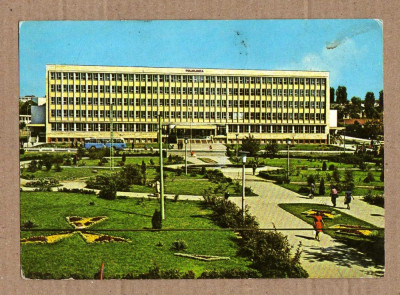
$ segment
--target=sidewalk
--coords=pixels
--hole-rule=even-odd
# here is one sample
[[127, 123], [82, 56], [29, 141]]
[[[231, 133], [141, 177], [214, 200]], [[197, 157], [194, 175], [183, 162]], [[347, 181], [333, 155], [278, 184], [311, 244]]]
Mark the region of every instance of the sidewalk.
[[[256, 216], [261, 228], [270, 228], [274, 225], [279, 231], [279, 228], [308, 228], [311, 230], [286, 230], [282, 233], [288, 236], [289, 242], [296, 247], [301, 241], [303, 252], [301, 258], [301, 262], [303, 266], [308, 272], [311, 278], [347, 278], [376, 277], [383, 276], [384, 266], [376, 265], [368, 257], [344, 244], [337, 242], [328, 235], [322, 233], [321, 242], [313, 240], [313, 229], [311, 225], [303, 221], [279, 207], [278, 204], [283, 203], [314, 203], [330, 205], [330, 198], [326, 197], [316, 197], [313, 199], [308, 199], [293, 192], [267, 181], [261, 181], [258, 177], [251, 175], [251, 172], [246, 172], [246, 186], [249, 186], [260, 196], [256, 197], [246, 198], [246, 204], [249, 208], [251, 214]], [[335, 208], [341, 211], [367, 221], [377, 226], [384, 227], [384, 209], [379, 207], [373, 206], [357, 199], [352, 202], [352, 210]], [[237, 178], [238, 173], [233, 171], [231, 167], [230, 171], [222, 171], [228, 176]], [[235, 204], [241, 207], [241, 198], [230, 198]], [[342, 199], [338, 199], [338, 204], [340, 208], [342, 205]]]

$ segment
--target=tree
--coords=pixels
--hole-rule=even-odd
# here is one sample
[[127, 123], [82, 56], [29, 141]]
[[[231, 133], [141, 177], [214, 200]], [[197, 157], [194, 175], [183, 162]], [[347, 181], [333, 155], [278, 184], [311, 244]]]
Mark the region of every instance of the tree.
[[338, 86], [338, 88], [336, 90], [336, 103], [341, 104], [345, 104], [347, 101], [347, 90], [345, 86]]
[[332, 87], [330, 87], [330, 103], [332, 103], [330, 104], [335, 103], [335, 89]]
[[379, 93], [379, 112], [383, 112], [384, 108], [384, 105], [383, 98], [384, 100], [383, 95], [383, 91], [382, 89]]
[[143, 183], [145, 186], [146, 182], [146, 168], [147, 170], [146, 163], [143, 161], [145, 160], [142, 160], [141, 169], [143, 179]]
[[319, 194], [323, 196], [324, 194], [325, 196], [325, 183], [324, 178], [321, 178], [319, 189]]
[[121, 172], [120, 173], [121, 178], [122, 178], [126, 181], [128, 185], [135, 184], [141, 184], [142, 182], [142, 174], [140, 170], [138, 165], [134, 165], [128, 164], [123, 167]]
[[274, 157], [279, 150], [278, 144], [277, 143], [272, 141], [273, 142], [269, 142], [266, 146], [265, 149], [267, 153], [271, 158]]
[[242, 151], [246, 151], [249, 152], [249, 156], [255, 156], [260, 149], [260, 142], [255, 139], [254, 138], [253, 136], [249, 135], [249, 137], [244, 138], [242, 141]]
[[338, 171], [337, 167], [335, 167], [332, 174], [332, 177], [335, 182], [338, 183], [340, 182], [340, 178], [341, 176], [339, 170]]
[[374, 105], [375, 103], [375, 97], [373, 92], [367, 92], [365, 98], [365, 103], [364, 101], [365, 107], [366, 118], [376, 118], [377, 116], [377, 110], [376, 110]]
[[325, 160], [322, 165], [322, 171], [326, 171], [327, 169], [327, 165]]
[[351, 170], [345, 170], [344, 180], [346, 188], [346, 189], [351, 190], [354, 188], [354, 178], [353, 171]]
[[362, 103], [361, 98], [357, 97], [352, 97], [351, 100], [351, 104], [349, 104], [349, 112], [348, 112], [351, 118], [356, 118], [354, 119], [360, 118], [360, 113], [362, 113]]

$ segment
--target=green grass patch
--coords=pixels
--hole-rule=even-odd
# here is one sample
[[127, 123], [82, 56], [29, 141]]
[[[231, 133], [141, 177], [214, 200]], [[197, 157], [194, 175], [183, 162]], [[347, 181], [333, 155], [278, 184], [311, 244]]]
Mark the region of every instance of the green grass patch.
[[368, 228], [377, 229], [377, 227], [371, 224], [328, 206], [324, 205], [299, 203], [300, 204], [279, 204], [280, 207], [304, 221], [310, 224], [313, 224], [313, 218], [301, 213], [311, 209], [335, 211], [339, 216], [333, 219], [324, 218], [325, 225], [324, 232], [337, 240], [357, 249], [370, 257], [375, 263], [383, 265], [384, 263], [384, 230], [374, 230], [370, 236], [355, 236], [337, 233], [336, 230], [329, 230], [329, 227], [338, 224], [357, 225]]
[[[105, 261], [105, 271], [104, 275], [106, 279], [120, 278], [128, 274], [136, 275], [147, 272], [152, 265], [156, 264], [163, 270], [174, 268], [184, 272], [192, 269], [198, 277], [203, 271], [215, 269], [222, 270], [236, 268], [242, 270], [249, 269], [250, 262], [244, 258], [236, 256], [237, 248], [234, 233], [227, 231], [203, 231], [139, 232], [116, 231], [105, 234], [129, 239], [132, 243], [116, 243], [88, 244], [78, 235], [62, 240], [54, 244], [21, 244], [21, 263], [24, 274], [28, 277], [35, 277], [35, 274], [48, 274], [47, 278], [58, 279], [73, 277], [87, 279], [97, 278], [101, 263]], [[108, 216], [107, 220], [99, 223], [90, 228], [95, 234], [97, 229], [136, 229], [151, 228], [151, 220], [154, 210], [159, 208], [159, 204], [156, 200], [138, 199], [119, 199], [112, 201], [103, 200], [91, 195], [64, 193], [45, 193], [21, 192], [21, 224], [29, 220], [34, 222], [37, 228], [52, 228], [67, 229], [72, 228], [66, 221], [67, 216], [91, 217], [96, 216]], [[210, 210], [203, 208], [200, 202], [180, 201], [176, 202], [166, 201], [166, 219], [163, 224], [163, 228], [200, 228], [219, 229], [209, 218]], [[175, 250], [171, 249], [173, 242], [180, 239], [185, 240], [188, 246], [186, 253], [222, 256], [229, 256], [231, 260], [206, 262], [174, 256]], [[52, 233], [21, 231], [21, 238], [40, 235], [46, 235]], [[94, 201], [94, 205], [89, 204]]]
[[48, 177], [54, 178], [58, 180], [72, 180], [80, 178], [84, 178], [92, 176], [101, 175], [109, 175], [115, 172], [108, 169], [95, 169], [98, 173], [93, 173], [93, 168], [75, 167], [65, 167], [59, 172], [54, 171], [54, 168], [48, 171], [43, 169], [35, 172], [34, 173], [28, 172], [24, 168], [22, 174], [22, 178], [28, 178], [33, 177], [37, 179], [42, 178], [50, 178]]

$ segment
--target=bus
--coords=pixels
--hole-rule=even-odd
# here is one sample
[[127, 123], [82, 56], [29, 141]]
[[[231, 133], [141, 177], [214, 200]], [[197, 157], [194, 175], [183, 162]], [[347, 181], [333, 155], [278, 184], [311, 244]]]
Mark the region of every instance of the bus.
[[[110, 148], [111, 146], [111, 139], [109, 138], [85, 138], [84, 143], [84, 148], [87, 149], [96, 150], [94, 149]], [[123, 138], [113, 138], [113, 142], [112, 147], [117, 150], [122, 150], [126, 148], [126, 144]]]

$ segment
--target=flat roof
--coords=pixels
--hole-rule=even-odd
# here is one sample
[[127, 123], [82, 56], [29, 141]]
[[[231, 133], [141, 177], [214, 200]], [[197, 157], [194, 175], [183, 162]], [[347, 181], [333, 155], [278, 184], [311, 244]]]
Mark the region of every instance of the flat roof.
[[277, 76], [275, 77], [286, 76], [300, 77], [304, 76], [315, 77], [329, 77], [329, 71], [311, 71], [289, 70], [274, 70], [226, 69], [198, 68], [177, 68], [155, 67], [134, 67], [122, 66], [76, 65], [59, 65], [49, 64], [45, 66], [47, 71], [76, 71], [85, 72], [89, 71], [94, 72], [127, 73], [163, 74], [174, 74], [211, 75], [230, 75], [235, 76], [242, 75], [246, 75]]

